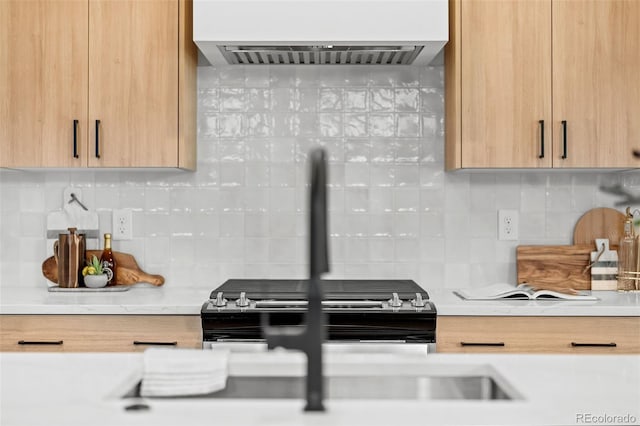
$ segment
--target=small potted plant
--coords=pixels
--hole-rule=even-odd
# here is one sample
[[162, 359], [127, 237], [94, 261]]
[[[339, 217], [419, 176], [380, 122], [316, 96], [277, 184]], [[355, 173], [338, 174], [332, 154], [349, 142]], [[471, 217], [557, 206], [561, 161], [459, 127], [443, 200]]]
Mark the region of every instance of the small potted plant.
[[113, 273], [111, 269], [101, 263], [94, 254], [91, 259], [85, 267], [83, 268], [82, 273], [85, 285], [90, 288], [100, 288], [105, 287], [108, 282], [112, 279]]

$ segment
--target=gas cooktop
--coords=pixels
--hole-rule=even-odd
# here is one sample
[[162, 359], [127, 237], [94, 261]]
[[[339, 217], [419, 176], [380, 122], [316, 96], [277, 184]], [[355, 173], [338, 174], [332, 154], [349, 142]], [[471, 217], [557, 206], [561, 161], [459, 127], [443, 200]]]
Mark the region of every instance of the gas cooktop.
[[[411, 280], [320, 280], [324, 300], [353, 300], [386, 301], [392, 298], [393, 293], [397, 293], [399, 298], [404, 300], [415, 299], [417, 294], [421, 295], [422, 299], [428, 300], [428, 293]], [[218, 293], [222, 292], [226, 299], [238, 299], [243, 291], [248, 299], [264, 301], [269, 300], [306, 300], [308, 280], [283, 280], [247, 279], [230, 279], [211, 292], [210, 299], [216, 299]]]

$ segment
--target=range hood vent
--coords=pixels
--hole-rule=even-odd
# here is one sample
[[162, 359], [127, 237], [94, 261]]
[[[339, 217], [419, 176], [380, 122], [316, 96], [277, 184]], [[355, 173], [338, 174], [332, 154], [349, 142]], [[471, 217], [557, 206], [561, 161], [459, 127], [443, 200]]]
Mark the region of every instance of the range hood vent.
[[448, 0], [194, 0], [194, 41], [208, 61], [214, 66], [223, 65], [427, 65], [445, 45], [448, 39]]
[[220, 51], [229, 64], [256, 65], [339, 65], [411, 65], [416, 57], [422, 50], [422, 46], [290, 46], [219, 46]]

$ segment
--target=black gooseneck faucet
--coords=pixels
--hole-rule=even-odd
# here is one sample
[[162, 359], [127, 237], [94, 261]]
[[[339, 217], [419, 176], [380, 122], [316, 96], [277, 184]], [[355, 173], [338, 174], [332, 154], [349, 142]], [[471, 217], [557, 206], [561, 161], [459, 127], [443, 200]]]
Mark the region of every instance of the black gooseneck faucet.
[[308, 305], [305, 317], [305, 324], [301, 327], [273, 327], [268, 325], [268, 314], [263, 314], [263, 333], [269, 349], [280, 347], [299, 350], [305, 353], [307, 357], [306, 402], [305, 411], [325, 411], [324, 404], [322, 350], [322, 344], [325, 339], [325, 316], [322, 309], [322, 302], [323, 296], [320, 281], [321, 274], [329, 271], [328, 252], [327, 219], [327, 192], [326, 188], [327, 176], [326, 157], [324, 149], [315, 149], [310, 154], [310, 167], [311, 183], [309, 199], [310, 203], [309, 238], [309, 258]]

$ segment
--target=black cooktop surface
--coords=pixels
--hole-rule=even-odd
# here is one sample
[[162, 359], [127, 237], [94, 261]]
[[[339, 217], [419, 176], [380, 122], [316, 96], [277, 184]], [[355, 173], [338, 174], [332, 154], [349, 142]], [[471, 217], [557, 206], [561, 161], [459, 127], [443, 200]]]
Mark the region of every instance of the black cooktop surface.
[[[321, 280], [322, 289], [325, 300], [367, 300], [382, 301], [390, 299], [393, 292], [398, 293], [400, 299], [407, 300], [415, 298], [416, 293], [421, 293], [424, 300], [428, 298], [428, 293], [419, 286], [412, 280]], [[246, 292], [246, 296], [252, 300], [307, 300], [307, 280], [278, 280], [256, 279], [230, 279], [212, 291], [210, 298], [215, 299], [218, 292], [222, 291], [227, 299], [238, 299], [242, 291]]]

